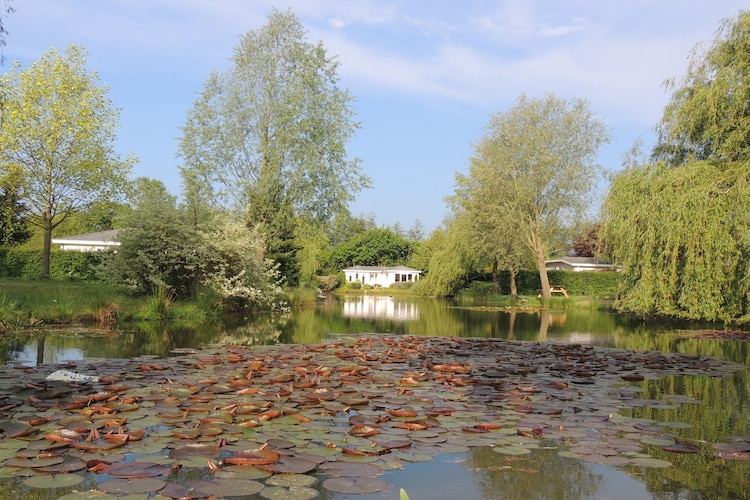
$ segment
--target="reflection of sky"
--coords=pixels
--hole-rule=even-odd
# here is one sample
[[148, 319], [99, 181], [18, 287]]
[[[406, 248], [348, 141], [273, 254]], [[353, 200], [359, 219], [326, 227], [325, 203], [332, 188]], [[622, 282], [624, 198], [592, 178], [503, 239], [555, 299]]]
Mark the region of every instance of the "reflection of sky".
[[344, 301], [342, 314], [344, 317], [355, 318], [388, 319], [400, 321], [413, 321], [419, 319], [419, 305], [413, 302], [406, 302], [394, 301], [393, 296], [371, 296], [366, 295], [362, 296], [348, 297]]
[[[67, 347], [63, 348], [46, 343], [44, 347], [44, 363], [59, 363], [71, 360], [77, 361], [85, 359], [85, 353], [80, 349]], [[12, 357], [12, 363], [21, 364], [25, 366], [37, 366], [38, 347], [36, 343], [31, 343], [25, 345], [22, 351], [13, 352]]]

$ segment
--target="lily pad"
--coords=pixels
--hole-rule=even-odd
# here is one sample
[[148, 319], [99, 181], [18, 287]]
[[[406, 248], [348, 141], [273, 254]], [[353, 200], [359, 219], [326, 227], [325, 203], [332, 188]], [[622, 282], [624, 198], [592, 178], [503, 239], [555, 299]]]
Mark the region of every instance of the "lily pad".
[[642, 467], [647, 468], [668, 468], [672, 466], [672, 463], [664, 460], [653, 458], [631, 458], [631, 464]]
[[320, 496], [319, 492], [313, 488], [305, 487], [295, 487], [287, 488], [275, 486], [264, 488], [260, 493], [261, 497], [271, 500], [307, 500], [316, 498]]
[[158, 491], [166, 486], [166, 481], [155, 478], [137, 478], [133, 479], [116, 479], [102, 482], [97, 484], [97, 488], [102, 491], [118, 495], [129, 495], [141, 493], [152, 493]]
[[46, 475], [34, 476], [27, 478], [23, 481], [24, 485], [32, 488], [43, 489], [51, 489], [71, 487], [83, 482], [83, 477], [75, 474], [55, 474], [53, 475]]
[[492, 448], [493, 451], [500, 454], [515, 456], [530, 454], [532, 452], [527, 448], [519, 446], [501, 446], [499, 447]]
[[327, 478], [323, 483], [323, 487], [332, 492], [346, 494], [371, 494], [386, 490], [389, 486], [388, 483], [381, 480], [368, 477], [359, 477], [352, 480], [342, 477]]

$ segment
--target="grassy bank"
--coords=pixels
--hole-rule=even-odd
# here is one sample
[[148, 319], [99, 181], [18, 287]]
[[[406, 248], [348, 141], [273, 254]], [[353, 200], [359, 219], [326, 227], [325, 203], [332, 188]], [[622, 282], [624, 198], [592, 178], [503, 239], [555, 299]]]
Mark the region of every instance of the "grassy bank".
[[157, 293], [151, 296], [141, 297], [132, 297], [125, 288], [101, 283], [60, 281], [56, 280], [42, 281], [10, 280], [0, 280], [0, 332], [21, 330], [47, 324], [76, 324], [85, 323], [106, 325], [119, 321], [135, 321], [168, 319], [183, 320], [198, 320], [207, 319], [215, 310], [215, 302], [212, 297], [200, 294], [196, 299], [188, 301], [174, 301], [165, 293]]

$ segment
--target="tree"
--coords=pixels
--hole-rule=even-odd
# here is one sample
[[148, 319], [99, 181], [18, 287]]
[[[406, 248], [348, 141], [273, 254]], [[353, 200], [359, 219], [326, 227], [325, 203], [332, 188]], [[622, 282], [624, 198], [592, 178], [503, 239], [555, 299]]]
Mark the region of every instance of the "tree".
[[28, 221], [42, 229], [44, 236], [42, 270], [43, 277], [48, 278], [52, 231], [71, 214], [97, 200], [117, 198], [127, 180], [133, 159], [121, 160], [114, 148], [115, 134], [120, 112], [106, 96], [107, 88], [98, 84], [98, 75], [85, 69], [86, 56], [85, 49], [72, 45], [61, 55], [54, 48], [24, 71], [18, 64], [0, 78], [0, 86], [5, 95], [0, 108], [0, 177], [17, 179], [20, 200], [29, 207]]
[[672, 98], [664, 110], [663, 117], [658, 126], [659, 140], [653, 154], [656, 160], [664, 160], [673, 165], [699, 160], [715, 159], [725, 161], [741, 161], [750, 159], [750, 80], [746, 77], [750, 71], [750, 11], [740, 11], [736, 17], [723, 20], [712, 43], [704, 47], [696, 46], [689, 61], [686, 73], [679, 85], [675, 79], [668, 80], [667, 87], [673, 90]]
[[413, 247], [412, 243], [388, 228], [372, 229], [372, 230], [357, 235], [349, 241], [332, 249], [326, 261], [330, 270], [337, 272], [349, 266], [384, 266], [403, 265], [409, 260]]
[[481, 162], [477, 161], [470, 166], [470, 175], [456, 174], [456, 193], [447, 200], [453, 211], [454, 217], [451, 229], [460, 235], [468, 252], [479, 262], [490, 266], [494, 286], [498, 289], [498, 272], [501, 267], [509, 270], [511, 296], [518, 294], [515, 279], [523, 261], [527, 260], [528, 250], [524, 242], [524, 235], [518, 222], [502, 210], [498, 210], [496, 200], [498, 189], [497, 183], [502, 182], [491, 168], [478, 168]]
[[461, 234], [455, 230], [455, 224], [449, 223], [448, 230], [438, 229], [433, 232], [428, 240], [420, 246], [420, 251], [425, 253], [416, 257], [420, 260], [429, 259], [428, 263], [425, 267], [426, 276], [414, 284], [412, 291], [418, 294], [440, 297], [450, 297], [466, 282], [470, 273], [475, 267], [475, 262], [465, 244], [465, 240]]
[[175, 196], [171, 195], [161, 181], [145, 178], [139, 178], [134, 181], [130, 199], [133, 210], [125, 220], [126, 229], [121, 230], [118, 236], [120, 244], [116, 250], [99, 269], [99, 275], [108, 281], [128, 286], [137, 294], [155, 294], [163, 290], [176, 298], [192, 296], [202, 278], [205, 263], [199, 251], [198, 230], [186, 222], [187, 216], [178, 209]]
[[248, 227], [256, 228], [265, 241], [264, 248], [274, 258], [288, 257], [299, 248], [293, 243], [298, 217], [322, 223], [327, 222], [344, 210], [358, 191], [369, 186], [370, 180], [362, 173], [358, 160], [348, 160], [345, 147], [359, 126], [353, 119], [352, 98], [348, 91], [339, 88], [337, 75], [338, 63], [327, 56], [323, 45], [306, 43], [304, 29], [293, 13], [274, 10], [265, 26], [242, 37], [231, 59], [232, 65], [225, 73], [212, 72], [200, 96], [188, 114], [180, 144], [180, 155], [185, 162], [181, 169], [183, 177], [200, 181], [211, 188], [211, 197], [217, 203], [246, 213]]
[[5, 57], [2, 50], [6, 45], [6, 39], [9, 34], [7, 30], [5, 20], [7, 16], [12, 13], [16, 10], [15, 4], [13, 0], [4, 0], [4, 7], [3, 11], [4, 15], [0, 15], [0, 63], [5, 63]]
[[31, 235], [26, 221], [23, 216], [26, 212], [26, 208], [18, 199], [17, 189], [11, 185], [0, 187], [0, 245], [10, 246], [23, 243], [28, 240]]
[[645, 314], [660, 314], [696, 319], [747, 322], [749, 314], [747, 298], [750, 294], [750, 211], [746, 208], [750, 190], [747, 173], [750, 149], [750, 84], [745, 76], [750, 69], [750, 13], [742, 11], [737, 16], [723, 21], [712, 43], [695, 49], [680, 87], [670, 82], [674, 91], [659, 125], [659, 141], [653, 153], [653, 163], [630, 161], [628, 167], [614, 179], [604, 206], [602, 240], [611, 247], [613, 260], [622, 267], [617, 305], [620, 309]]
[[[493, 116], [486, 128], [486, 133], [474, 147], [474, 154], [470, 161], [468, 179], [459, 178], [459, 189], [467, 192], [457, 194], [468, 197], [464, 204], [474, 204], [482, 208], [467, 212], [476, 219], [491, 214], [492, 233], [499, 238], [515, 238], [521, 233], [524, 242], [533, 255], [540, 275], [543, 298], [551, 297], [545, 262], [549, 252], [549, 244], [564, 225], [581, 218], [589, 206], [591, 190], [595, 180], [601, 169], [595, 162], [599, 147], [610, 139], [605, 125], [592, 114], [586, 101], [578, 99], [567, 101], [550, 94], [540, 99], [531, 99], [522, 95], [512, 109]], [[474, 224], [477, 230], [486, 231], [480, 224]]]
[[616, 306], [621, 310], [643, 314], [658, 314], [696, 319], [734, 321], [747, 315], [747, 298], [750, 293], [750, 212], [746, 207], [750, 192], [746, 164], [734, 163], [724, 166], [709, 162], [694, 162], [675, 168], [659, 163], [628, 169], [615, 178], [604, 206], [602, 238], [611, 248], [612, 258], [622, 269]]
[[574, 236], [572, 246], [573, 255], [579, 257], [595, 257], [602, 253], [603, 249], [600, 242], [599, 233], [601, 229], [601, 223], [594, 223], [583, 226]]

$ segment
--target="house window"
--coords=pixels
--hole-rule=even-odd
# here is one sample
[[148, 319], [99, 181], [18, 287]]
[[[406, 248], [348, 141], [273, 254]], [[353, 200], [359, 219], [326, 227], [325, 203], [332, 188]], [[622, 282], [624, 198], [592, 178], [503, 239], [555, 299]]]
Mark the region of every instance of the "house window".
[[395, 274], [395, 282], [399, 282], [400, 280], [400, 274]]

